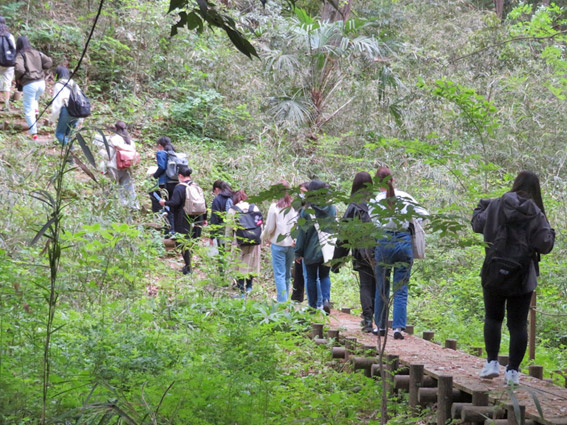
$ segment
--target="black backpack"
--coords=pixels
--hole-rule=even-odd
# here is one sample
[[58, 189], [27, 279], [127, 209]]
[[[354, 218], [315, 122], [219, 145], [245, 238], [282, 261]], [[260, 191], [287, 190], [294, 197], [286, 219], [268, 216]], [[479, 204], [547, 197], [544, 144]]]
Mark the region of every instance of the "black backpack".
[[498, 232], [494, 241], [487, 250], [481, 273], [482, 286], [488, 290], [506, 296], [518, 295], [524, 293], [523, 288], [528, 278], [531, 263], [536, 259], [535, 250], [529, 246], [525, 222], [508, 223], [504, 214], [501, 198], [498, 208]]
[[0, 66], [7, 67], [11, 67], [15, 66], [16, 58], [16, 48], [12, 44], [10, 37], [6, 35], [0, 37]]
[[70, 95], [68, 101], [67, 109], [70, 116], [76, 118], [84, 118], [90, 116], [91, 112], [91, 106], [89, 98], [85, 95], [81, 89], [73, 82], [69, 82], [67, 86], [70, 86]]
[[259, 245], [261, 242], [261, 238], [263, 219], [261, 212], [254, 210], [255, 206], [254, 204], [250, 204], [248, 212], [244, 213], [239, 207], [235, 206], [231, 207], [238, 212], [238, 226], [236, 230], [236, 237], [238, 245], [243, 246], [248, 246]]

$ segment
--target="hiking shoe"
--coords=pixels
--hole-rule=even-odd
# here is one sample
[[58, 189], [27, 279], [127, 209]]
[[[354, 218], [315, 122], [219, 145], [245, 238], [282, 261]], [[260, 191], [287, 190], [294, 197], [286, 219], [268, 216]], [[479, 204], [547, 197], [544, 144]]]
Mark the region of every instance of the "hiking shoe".
[[323, 305], [323, 309], [326, 314], [329, 315], [331, 311], [330, 304], [329, 300], [324, 300]]
[[374, 328], [372, 331], [373, 334], [376, 335], [381, 335], [379, 336], [384, 337], [386, 334], [386, 329], [382, 329]]
[[37, 140], [38, 138], [37, 134], [33, 134], [32, 137], [33, 140]]
[[505, 375], [505, 384], [509, 386], [515, 385], [519, 385], [519, 371], [515, 370], [506, 370]]
[[394, 339], [399, 340], [403, 340], [404, 338], [404, 337], [400, 328], [396, 328], [395, 330], [394, 328], [394, 334], [393, 332]]
[[480, 373], [480, 378], [485, 379], [491, 379], [496, 377], [499, 376], [499, 363], [496, 359], [492, 361], [486, 361]]

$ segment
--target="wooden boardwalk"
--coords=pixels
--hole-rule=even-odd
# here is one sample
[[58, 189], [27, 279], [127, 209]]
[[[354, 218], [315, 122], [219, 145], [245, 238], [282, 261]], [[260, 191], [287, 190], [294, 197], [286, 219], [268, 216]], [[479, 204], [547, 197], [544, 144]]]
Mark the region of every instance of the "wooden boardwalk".
[[[399, 364], [408, 367], [414, 365], [423, 366], [423, 374], [438, 381], [440, 376], [452, 376], [452, 384], [453, 388], [467, 394], [487, 394], [490, 405], [510, 407], [513, 403], [507, 387], [504, 382], [504, 367], [501, 367], [501, 375], [493, 380], [480, 379], [478, 375], [486, 359], [458, 350], [445, 348], [433, 342], [411, 335], [405, 334], [405, 340], [394, 340], [391, 330], [387, 336], [385, 354], [399, 356]], [[520, 386], [514, 389], [513, 396], [518, 400], [517, 404], [525, 406], [525, 417], [528, 423], [551, 425], [567, 425], [567, 389], [544, 380], [521, 374]], [[377, 346], [378, 337], [360, 332], [360, 319], [352, 315], [332, 310], [329, 325], [331, 329], [338, 330], [341, 337], [354, 337], [361, 346]], [[543, 418], [539, 415], [536, 403], [536, 397], [543, 411]], [[507, 420], [494, 423], [517, 423]], [[452, 408], [454, 415], [456, 406]]]

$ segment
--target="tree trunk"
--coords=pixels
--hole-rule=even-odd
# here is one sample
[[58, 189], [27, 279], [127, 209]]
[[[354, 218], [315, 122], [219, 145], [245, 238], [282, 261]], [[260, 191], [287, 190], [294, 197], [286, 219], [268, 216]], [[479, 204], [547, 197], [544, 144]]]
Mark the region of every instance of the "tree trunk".
[[353, 0], [346, 0], [342, 6], [343, 2], [342, 0], [324, 0], [323, 7], [321, 13], [321, 20], [324, 21], [334, 22], [339, 21], [346, 21], [349, 16]]
[[499, 19], [501, 20], [503, 19], [503, 15], [504, 9], [505, 0], [494, 0], [495, 7], [496, 13]]

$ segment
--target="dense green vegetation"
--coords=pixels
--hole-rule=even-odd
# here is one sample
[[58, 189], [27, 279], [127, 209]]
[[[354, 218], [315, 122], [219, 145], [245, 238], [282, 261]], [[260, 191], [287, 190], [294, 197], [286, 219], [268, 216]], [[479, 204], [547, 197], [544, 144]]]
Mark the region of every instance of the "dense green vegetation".
[[[135, 214], [117, 204], [116, 186], [102, 175], [90, 180], [80, 169], [68, 170], [58, 148], [34, 143], [23, 133], [0, 131], [0, 215], [0, 423], [40, 423], [43, 418], [52, 423], [219, 424], [289, 424], [304, 420], [319, 424], [379, 423], [380, 387], [359, 375], [342, 375], [326, 350], [304, 338], [310, 318], [290, 307], [271, 304], [275, 291], [267, 249], [252, 301], [232, 300], [229, 283], [219, 278], [204, 246], [197, 247], [197, 273], [190, 277], [179, 274], [176, 254], [164, 252], [160, 234], [146, 225], [158, 219], [149, 212], [147, 193], [155, 182], [147, 180], [144, 169], [153, 164], [155, 139], [168, 134], [177, 149], [188, 153], [196, 181], [207, 191], [219, 177], [255, 195], [283, 177], [294, 185], [317, 176], [347, 194], [355, 172], [385, 165], [393, 169], [398, 187], [411, 193], [434, 214], [428, 230], [428, 258], [414, 264], [408, 312], [418, 331], [433, 329], [439, 339], [457, 338], [461, 347], [482, 345], [482, 301], [478, 274], [483, 256], [479, 238], [470, 231], [469, 218], [479, 198], [503, 194], [519, 170], [530, 169], [541, 175], [547, 214], [558, 235], [554, 251], [542, 260], [538, 304], [536, 361], [548, 371], [567, 368], [566, 251], [563, 229], [567, 221], [567, 194], [565, 100], [567, 95], [566, 12], [559, 6], [536, 8], [538, 2], [507, 1], [507, 14], [501, 23], [492, 10], [492, 1], [465, 0], [427, 1], [365, 0], [352, 3], [348, 22], [321, 22], [321, 2], [300, 0], [293, 11], [286, 2], [221, 2], [220, 11], [232, 17], [260, 57], [250, 60], [236, 49], [223, 31], [204, 28], [202, 35], [183, 27], [170, 39], [171, 26], [178, 22], [177, 12], [168, 15], [170, 1], [116, 0], [106, 3], [77, 79], [94, 102], [95, 110], [82, 132], [88, 143], [97, 128], [105, 128], [119, 118], [129, 123], [144, 158], [136, 172], [138, 193], [147, 207]], [[76, 65], [98, 6], [94, 1], [28, 0], [0, 5], [14, 35], [24, 34], [57, 63]], [[42, 190], [55, 197], [57, 170], [65, 170], [61, 183], [61, 261], [54, 280], [48, 259], [56, 246], [43, 236], [34, 246], [28, 244], [53, 214], [53, 204]], [[332, 277], [332, 298], [337, 306], [358, 306], [357, 276], [345, 267]], [[50, 385], [44, 391], [46, 324], [51, 311]], [[400, 415], [390, 422], [408, 423], [410, 419]]]

